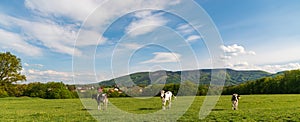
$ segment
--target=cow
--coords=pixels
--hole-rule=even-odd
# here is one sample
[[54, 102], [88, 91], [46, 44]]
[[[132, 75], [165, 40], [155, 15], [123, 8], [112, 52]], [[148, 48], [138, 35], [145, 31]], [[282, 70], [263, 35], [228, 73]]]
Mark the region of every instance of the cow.
[[92, 99], [95, 99], [97, 101], [98, 109], [99, 110], [101, 110], [101, 105], [103, 105], [103, 110], [106, 110], [107, 108], [108, 101], [107, 94], [103, 93], [104, 94], [96, 94], [92, 95]]
[[240, 98], [241, 97], [237, 94], [235, 92], [232, 96], [232, 100], [231, 98], [232, 104], [232, 108], [233, 110], [237, 110], [238, 108], [238, 102]]
[[166, 105], [168, 104], [167, 109], [170, 109], [171, 107], [172, 100], [172, 96], [176, 98], [172, 93], [171, 91], [164, 92], [166, 91], [162, 90], [161, 91], [161, 95], [162, 105], [162, 109], [165, 110], [166, 109]]

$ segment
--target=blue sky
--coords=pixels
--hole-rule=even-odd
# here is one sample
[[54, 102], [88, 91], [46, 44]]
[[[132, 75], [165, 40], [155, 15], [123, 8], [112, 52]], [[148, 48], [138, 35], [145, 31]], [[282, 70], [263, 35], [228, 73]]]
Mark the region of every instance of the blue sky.
[[[68, 83], [74, 83], [73, 76], [80, 77], [77, 82], [94, 82], [112, 78], [134, 72], [145, 71], [153, 71], [162, 69], [169, 70], [180, 70], [206, 68], [217, 68], [223, 67], [244, 70], [262, 70], [274, 73], [280, 71], [300, 68], [300, 22], [300, 1], [296, 0], [217, 0], [198, 0], [194, 1], [172, 0], [162, 1], [158, 0], [148, 1], [140, 0], [136, 1], [130, 0], [124, 2], [114, 1], [107, 5], [104, 0], [81, 0], [77, 1], [69, 0], [52, 1], [42, 0], [0, 0], [0, 52], [10, 51], [22, 59], [23, 69], [22, 73], [26, 74], [28, 82], [38, 81], [42, 82], [53, 81], [62, 81]], [[209, 24], [208, 19], [213, 22], [222, 39], [223, 44], [218, 44], [214, 50], [223, 50], [223, 54], [211, 57], [210, 46], [208, 40], [209, 35], [205, 35], [205, 30], [214, 27]], [[181, 16], [164, 10], [171, 10], [176, 9], [184, 11]], [[131, 11], [132, 9], [145, 8], [161, 8], [161, 10], [143, 10]], [[216, 67], [211, 64], [215, 62], [221, 63]], [[124, 11], [130, 11], [130, 13], [118, 15]], [[192, 18], [186, 20], [181, 17]], [[191, 5], [197, 3], [198, 7]], [[201, 10], [201, 6], [206, 13]]]

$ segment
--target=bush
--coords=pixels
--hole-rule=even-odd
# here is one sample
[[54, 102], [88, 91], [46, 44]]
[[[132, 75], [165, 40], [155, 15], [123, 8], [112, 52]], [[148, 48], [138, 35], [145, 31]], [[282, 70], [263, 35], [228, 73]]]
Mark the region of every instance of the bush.
[[8, 94], [3, 87], [0, 87], [0, 98], [7, 97], [8, 97]]
[[28, 84], [27, 88], [24, 93], [25, 96], [33, 97], [46, 98], [47, 86], [44, 84], [38, 82], [36, 83], [32, 83]]
[[67, 86], [66, 86], [61, 82], [49, 82], [45, 85], [47, 86], [46, 98], [49, 99], [64, 99], [75, 98], [75, 96], [70, 92], [72, 91], [69, 91]]

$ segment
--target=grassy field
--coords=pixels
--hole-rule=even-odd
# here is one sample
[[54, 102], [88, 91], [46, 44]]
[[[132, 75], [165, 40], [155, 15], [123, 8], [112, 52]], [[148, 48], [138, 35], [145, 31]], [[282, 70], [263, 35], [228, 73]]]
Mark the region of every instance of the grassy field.
[[[96, 121], [96, 119], [105, 120], [105, 118], [114, 118], [114, 121], [137, 121], [139, 120], [127, 119], [129, 120], [122, 119], [120, 120], [121, 115], [111, 109], [115, 107], [130, 114], [144, 116], [158, 112], [162, 112], [168, 114], [174, 114], [179, 113], [176, 108], [185, 105], [178, 100], [174, 101], [173, 108], [169, 110], [161, 111], [160, 98], [143, 99], [123, 98], [110, 98], [110, 103], [107, 111], [99, 111], [97, 110], [95, 101], [91, 99], [82, 99], [84, 107], [79, 99], [65, 99], [61, 100], [57, 99], [53, 100], [49, 100], [36, 98], [24, 98], [1, 98], [0, 101], [1, 106], [0, 113], [0, 121], [53, 121]], [[239, 103], [239, 110], [235, 111], [231, 110], [230, 96], [221, 96], [217, 104], [210, 114], [202, 121], [300, 121], [300, 95], [243, 95]], [[184, 115], [180, 117], [178, 121], [199, 121], [199, 111], [202, 103], [205, 97], [201, 96], [196, 98], [193, 103]], [[179, 100], [186, 97], [178, 97]]]

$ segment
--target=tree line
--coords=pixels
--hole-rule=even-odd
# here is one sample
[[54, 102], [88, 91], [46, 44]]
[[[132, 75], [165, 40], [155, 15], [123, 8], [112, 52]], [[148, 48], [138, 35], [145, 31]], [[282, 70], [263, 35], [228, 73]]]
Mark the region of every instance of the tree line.
[[60, 82], [49, 82], [45, 83], [35, 82], [34, 83], [24, 84], [12, 84], [6, 87], [1, 86], [0, 89], [0, 97], [20, 97], [22, 96], [35, 97], [47, 99], [61, 99], [78, 98], [78, 96], [74, 85], [65, 85], [64, 83]]
[[[208, 90], [209, 85], [198, 85], [190, 81], [184, 81], [183, 83], [179, 84], [177, 83], [161, 84], [143, 85], [134, 86], [126, 88], [121, 88], [122, 92], [112, 92], [106, 89], [104, 89], [104, 92], [108, 94], [109, 97], [139, 97], [160, 96], [160, 92], [161, 90], [170, 91], [175, 95], [180, 96], [193, 96], [197, 95], [198, 96], [206, 95]], [[91, 95], [89, 94], [94, 94], [96, 93], [95, 90], [93, 91], [89, 91], [86, 93], [79, 93], [80, 95], [80, 97], [87, 97]], [[103, 86], [106, 88], [111, 88], [111, 86]]]
[[290, 71], [285, 71], [279, 74], [272, 77], [265, 77], [257, 80], [251, 81], [246, 82], [239, 85], [233, 86], [229, 86], [224, 88], [223, 94], [230, 94], [234, 93], [245, 94], [299, 94], [300, 92], [300, 70], [292, 70]]

